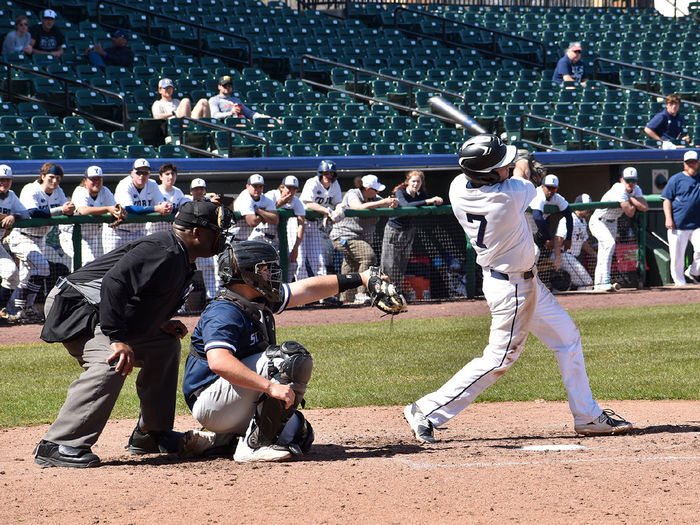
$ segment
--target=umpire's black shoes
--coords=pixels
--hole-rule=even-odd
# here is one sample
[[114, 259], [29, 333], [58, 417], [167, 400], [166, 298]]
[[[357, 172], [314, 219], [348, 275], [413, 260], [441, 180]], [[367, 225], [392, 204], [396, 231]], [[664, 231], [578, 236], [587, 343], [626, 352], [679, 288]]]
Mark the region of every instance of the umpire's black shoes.
[[128, 443], [125, 448], [134, 454], [139, 455], [157, 453], [177, 453], [180, 443], [185, 433], [177, 432], [172, 430], [166, 431], [143, 432], [137, 425], [132, 433]]
[[65, 445], [61, 445], [50, 441], [42, 440], [35, 449], [35, 462], [42, 467], [51, 467], [55, 466], [62, 467], [84, 468], [97, 466], [101, 463], [99, 457], [93, 453], [90, 448], [78, 448]]

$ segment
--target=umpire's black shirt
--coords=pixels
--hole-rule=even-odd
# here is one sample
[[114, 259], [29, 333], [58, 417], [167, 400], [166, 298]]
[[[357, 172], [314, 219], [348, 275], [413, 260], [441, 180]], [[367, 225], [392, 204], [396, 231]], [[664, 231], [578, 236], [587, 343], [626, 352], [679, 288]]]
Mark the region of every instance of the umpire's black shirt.
[[158, 330], [162, 323], [170, 319], [178, 310], [184, 301], [185, 294], [189, 287], [196, 267], [190, 263], [185, 245], [171, 232], [159, 232], [124, 245], [96, 259], [68, 276], [68, 280], [74, 283], [85, 283], [102, 280], [100, 289], [99, 322], [102, 332], [109, 337], [110, 342], [127, 342], [131, 339], [143, 337]]

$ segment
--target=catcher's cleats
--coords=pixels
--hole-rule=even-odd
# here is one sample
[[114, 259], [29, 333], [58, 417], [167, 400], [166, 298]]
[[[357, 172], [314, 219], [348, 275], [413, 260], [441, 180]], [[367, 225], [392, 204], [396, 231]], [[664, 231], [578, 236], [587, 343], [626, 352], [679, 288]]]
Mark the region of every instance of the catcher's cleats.
[[384, 275], [378, 267], [370, 267], [370, 276], [367, 287], [371, 300], [371, 304], [386, 313], [394, 315], [407, 311], [407, 304], [405, 299], [402, 294], [398, 292], [393, 284], [383, 280]]

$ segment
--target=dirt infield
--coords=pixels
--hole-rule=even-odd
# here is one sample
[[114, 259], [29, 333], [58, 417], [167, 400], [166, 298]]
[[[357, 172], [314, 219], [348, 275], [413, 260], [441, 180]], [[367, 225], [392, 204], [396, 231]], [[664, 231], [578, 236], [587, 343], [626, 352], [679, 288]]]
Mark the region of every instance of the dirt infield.
[[[700, 466], [700, 401], [601, 401], [635, 423], [636, 429], [628, 436], [577, 438], [566, 402], [541, 402], [525, 403], [477, 403], [451, 421], [447, 429], [437, 432], [440, 443], [422, 447], [413, 440], [399, 406], [306, 411], [318, 435], [311, 454], [300, 460], [279, 464], [240, 465], [226, 459], [182, 461], [170, 456], [132, 456], [123, 449], [134, 425], [134, 420], [111, 420], [94, 449], [104, 462], [102, 468], [79, 471], [71, 469], [41, 469], [33, 463], [32, 450], [48, 427], [0, 429], [0, 484], [3, 504], [0, 513], [4, 523], [186, 523], [501, 523], [505, 521], [524, 523], [695, 523], [700, 490], [695, 474]], [[700, 285], [683, 289], [663, 288], [607, 294], [573, 294], [558, 296], [566, 309], [636, 305], [700, 303]], [[279, 319], [279, 326], [379, 320], [377, 311], [366, 308], [337, 310], [318, 308], [285, 312]], [[484, 301], [413, 306], [405, 317], [440, 317], [488, 314]], [[39, 326], [0, 328], [3, 343], [38, 341]], [[189, 415], [177, 418], [176, 429], [184, 430], [198, 426]], [[548, 449], [565, 446], [566, 450], [529, 450], [532, 446]], [[184, 318], [190, 328], [197, 319]]]

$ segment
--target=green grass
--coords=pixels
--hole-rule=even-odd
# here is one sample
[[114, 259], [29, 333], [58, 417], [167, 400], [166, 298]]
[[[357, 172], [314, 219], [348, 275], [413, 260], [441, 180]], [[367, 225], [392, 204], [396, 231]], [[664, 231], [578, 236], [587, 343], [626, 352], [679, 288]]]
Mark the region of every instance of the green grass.
[[[404, 404], [437, 388], [472, 358], [480, 355], [488, 340], [490, 316], [394, 321], [392, 331], [388, 321], [311, 327], [279, 328], [279, 340], [298, 340], [307, 346], [314, 356], [314, 374], [306, 395], [307, 407], [331, 407]], [[587, 370], [595, 397], [599, 399], [700, 399], [700, 360], [698, 353], [700, 305], [615, 308], [571, 312], [582, 333]], [[27, 344], [0, 347], [0, 427], [52, 422], [65, 399], [66, 389], [82, 370], [61, 345]], [[565, 394], [553, 353], [531, 335], [519, 359], [509, 372], [479, 397], [479, 401], [564, 400]], [[135, 373], [128, 378], [112, 416], [118, 418], [138, 416], [138, 401], [134, 387]], [[178, 413], [188, 413], [181, 393], [178, 397]], [[183, 345], [183, 364], [190, 344], [187, 338]]]

